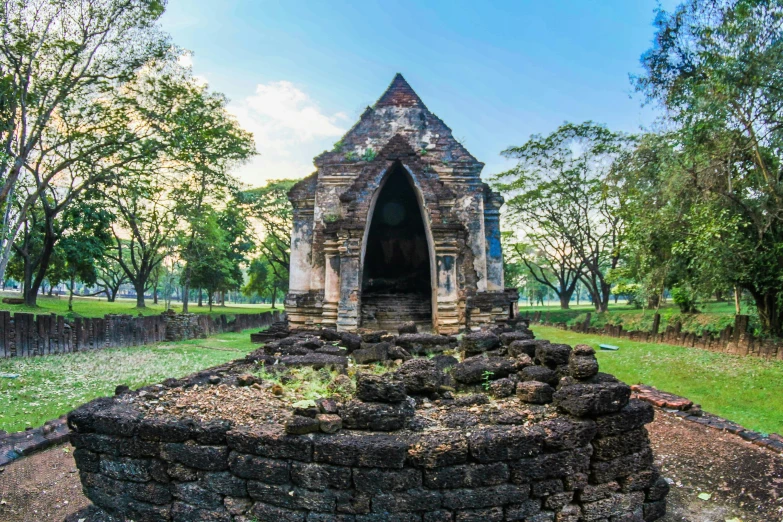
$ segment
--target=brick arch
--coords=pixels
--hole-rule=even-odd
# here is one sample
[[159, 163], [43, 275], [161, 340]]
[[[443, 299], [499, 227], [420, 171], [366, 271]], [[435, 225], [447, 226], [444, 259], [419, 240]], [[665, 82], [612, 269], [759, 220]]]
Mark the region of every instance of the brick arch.
[[340, 197], [346, 220], [362, 227], [366, 226], [372, 201], [368, 194], [374, 194], [381, 185], [395, 161], [399, 161], [408, 172], [414, 185], [421, 192], [423, 208], [427, 211], [428, 216], [431, 221], [430, 225], [436, 225], [448, 221], [456, 221], [450, 209], [444, 209], [440, 201], [454, 201], [455, 195], [451, 189], [441, 181], [430, 165], [423, 160], [418, 152], [413, 149], [407, 139], [402, 134], [397, 134], [387, 143], [377, 156], [361, 173], [350, 187]]

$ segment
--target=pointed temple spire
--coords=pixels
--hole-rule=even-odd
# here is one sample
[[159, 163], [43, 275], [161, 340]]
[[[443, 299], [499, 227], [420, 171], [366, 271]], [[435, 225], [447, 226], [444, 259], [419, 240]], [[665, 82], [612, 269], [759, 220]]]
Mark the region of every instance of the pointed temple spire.
[[425, 108], [425, 105], [401, 74], [397, 73], [388, 88], [375, 104], [375, 108], [395, 106], [398, 107], [414, 107]]

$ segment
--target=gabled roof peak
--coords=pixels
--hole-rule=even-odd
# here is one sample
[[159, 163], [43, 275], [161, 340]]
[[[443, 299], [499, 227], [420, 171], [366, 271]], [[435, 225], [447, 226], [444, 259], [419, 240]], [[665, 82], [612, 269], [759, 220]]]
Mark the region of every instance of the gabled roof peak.
[[395, 107], [426, 108], [423, 102], [400, 73], [397, 73], [388, 88], [375, 104], [375, 108], [395, 106]]

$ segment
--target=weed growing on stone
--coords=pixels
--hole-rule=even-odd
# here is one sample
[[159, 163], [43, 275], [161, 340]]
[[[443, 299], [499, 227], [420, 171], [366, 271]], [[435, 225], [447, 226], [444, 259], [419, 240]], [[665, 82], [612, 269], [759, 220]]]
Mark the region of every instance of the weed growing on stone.
[[490, 371], [484, 371], [482, 375], [482, 386], [485, 391], [487, 391], [490, 389], [492, 377], [494, 376], [494, 372]]

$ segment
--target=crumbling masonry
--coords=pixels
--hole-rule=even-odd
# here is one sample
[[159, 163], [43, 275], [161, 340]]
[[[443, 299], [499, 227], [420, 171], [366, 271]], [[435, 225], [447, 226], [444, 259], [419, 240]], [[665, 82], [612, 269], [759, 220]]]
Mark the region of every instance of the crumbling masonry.
[[391, 328], [404, 321], [414, 320], [420, 327], [446, 334], [502, 321], [516, 314], [517, 291], [504, 288], [499, 216], [503, 198], [479, 178], [484, 164], [475, 159], [454, 137], [450, 129], [430, 111], [399, 73], [375, 105], [366, 109], [359, 120], [333, 149], [315, 158], [316, 172], [298, 183], [288, 195], [294, 209], [294, 226], [291, 239], [290, 290], [286, 300], [286, 311], [292, 328], [307, 328], [320, 325], [346, 331], [361, 328]]

